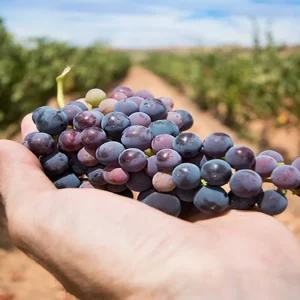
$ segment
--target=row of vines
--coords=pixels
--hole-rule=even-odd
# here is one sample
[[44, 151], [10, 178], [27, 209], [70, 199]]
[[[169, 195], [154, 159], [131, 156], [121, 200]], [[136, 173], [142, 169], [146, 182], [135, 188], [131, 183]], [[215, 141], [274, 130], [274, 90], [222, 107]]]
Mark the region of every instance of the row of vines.
[[25, 46], [15, 41], [12, 35], [8, 33], [3, 22], [0, 18], [0, 130], [4, 130], [8, 124], [18, 121], [20, 118], [37, 107], [45, 104], [52, 97], [56, 95], [56, 83], [55, 79], [67, 65], [75, 66], [68, 77], [66, 84], [66, 93], [79, 93], [83, 96], [87, 90], [96, 87], [106, 89], [114, 82], [125, 76], [130, 66], [130, 59], [128, 55], [122, 52], [113, 50], [100, 44], [96, 44], [90, 47], [83, 48], [70, 46], [69, 44], [42, 38], [31, 39]]

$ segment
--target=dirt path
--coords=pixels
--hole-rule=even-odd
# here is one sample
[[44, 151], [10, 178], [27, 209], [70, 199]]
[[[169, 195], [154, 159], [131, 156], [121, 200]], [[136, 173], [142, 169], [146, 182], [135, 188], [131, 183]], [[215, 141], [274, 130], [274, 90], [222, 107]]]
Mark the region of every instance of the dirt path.
[[[73, 299], [64, 292], [62, 288], [51, 275], [18, 251], [8, 252], [0, 250], [0, 300], [62, 300]], [[242, 144], [250, 147], [257, 152], [257, 147], [244, 140], [240, 139], [234, 132], [223, 125], [208, 113], [200, 112], [195, 104], [191, 102], [188, 98], [181, 94], [157, 76], [147, 70], [140, 67], [133, 67], [130, 71], [127, 77], [122, 83], [131, 87], [135, 90], [144, 89], [148, 89], [157, 96], [169, 96], [175, 100], [175, 107], [178, 109], [186, 109], [194, 116], [195, 124], [192, 131], [198, 134], [203, 139], [212, 132], [219, 131], [223, 131], [231, 135], [236, 144]], [[291, 196], [288, 210], [278, 218], [283, 222], [294, 232], [300, 237], [300, 199], [295, 197]]]

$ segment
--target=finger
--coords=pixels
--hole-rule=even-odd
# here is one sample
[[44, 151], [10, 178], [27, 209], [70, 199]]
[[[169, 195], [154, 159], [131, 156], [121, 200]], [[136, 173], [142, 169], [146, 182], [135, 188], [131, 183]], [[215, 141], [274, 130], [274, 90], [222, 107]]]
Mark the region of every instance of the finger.
[[28, 134], [32, 132], [38, 131], [34, 123], [33, 122], [32, 118], [32, 114], [27, 114], [23, 119], [21, 125], [21, 131], [23, 139], [27, 134]]

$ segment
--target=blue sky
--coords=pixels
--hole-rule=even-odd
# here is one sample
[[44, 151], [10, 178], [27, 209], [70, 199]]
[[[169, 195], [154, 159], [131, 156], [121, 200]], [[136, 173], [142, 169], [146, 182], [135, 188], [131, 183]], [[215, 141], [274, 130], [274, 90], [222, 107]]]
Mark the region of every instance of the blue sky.
[[188, 0], [49, 0], [0, 0], [0, 16], [4, 18], [7, 28], [21, 40], [36, 36], [46, 36], [80, 45], [87, 45], [96, 41], [104, 41], [115, 47], [124, 48], [152, 48], [176, 46], [187, 46], [200, 45], [211, 46], [231, 44], [251, 45], [253, 28], [251, 18], [256, 18], [262, 30], [271, 29], [277, 43], [300, 44], [300, 0]]

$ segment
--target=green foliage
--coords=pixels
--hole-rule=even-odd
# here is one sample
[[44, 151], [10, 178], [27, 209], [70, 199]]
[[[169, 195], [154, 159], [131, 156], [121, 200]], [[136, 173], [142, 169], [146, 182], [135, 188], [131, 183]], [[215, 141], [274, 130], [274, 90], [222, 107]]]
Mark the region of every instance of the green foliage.
[[263, 119], [273, 120], [275, 124], [285, 125], [292, 121], [297, 123], [300, 118], [300, 52], [294, 51], [288, 55], [282, 55], [273, 43], [272, 35], [267, 32], [268, 45], [262, 48], [257, 37], [255, 39], [255, 47], [248, 52], [236, 50], [227, 51], [217, 50], [208, 53], [203, 52], [194, 54], [154, 53], [150, 53], [144, 63], [147, 67], [178, 87], [187, 86], [191, 87], [196, 101], [200, 108], [211, 111], [226, 124], [238, 130], [243, 126], [245, 130], [248, 120]]
[[66, 43], [53, 41], [43, 38], [39, 38], [31, 40], [27, 48], [15, 42], [12, 36], [7, 32], [1, 19], [0, 20], [0, 129], [5, 129], [7, 125], [18, 120], [27, 113], [33, 111], [37, 106], [45, 105], [50, 98], [56, 95], [56, 82], [55, 78], [60, 74], [67, 65], [74, 66], [66, 81], [66, 92], [76, 92], [80, 93], [84, 96], [89, 89], [97, 87], [106, 90], [112, 82], [120, 79], [127, 74], [130, 64], [130, 59], [128, 55], [122, 52], [113, 50], [98, 44], [85, 48], [78, 48], [70, 46]]

